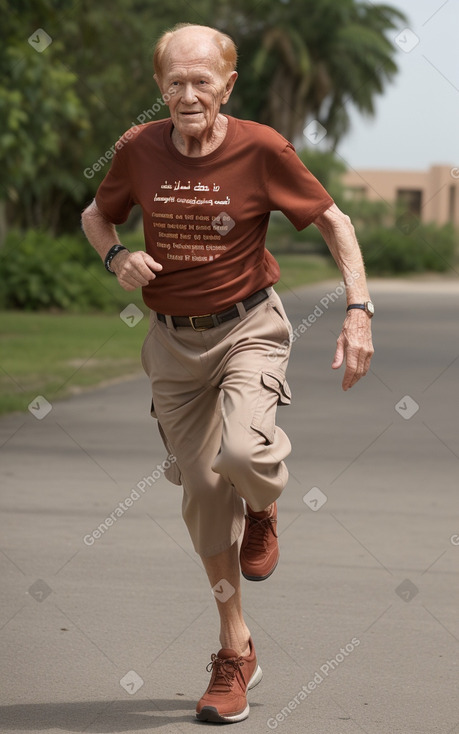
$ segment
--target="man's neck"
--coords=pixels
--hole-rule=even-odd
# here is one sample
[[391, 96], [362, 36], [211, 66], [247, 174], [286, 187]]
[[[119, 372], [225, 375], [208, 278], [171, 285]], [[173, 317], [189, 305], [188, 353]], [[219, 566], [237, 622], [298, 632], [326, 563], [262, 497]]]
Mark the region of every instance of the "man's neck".
[[213, 127], [211, 131], [201, 138], [197, 138], [189, 136], [182, 136], [175, 126], [172, 131], [172, 142], [180, 153], [186, 156], [193, 157], [201, 157], [210, 154], [220, 146], [224, 140], [226, 136], [228, 125], [228, 119], [223, 115], [219, 114], [216, 119]]

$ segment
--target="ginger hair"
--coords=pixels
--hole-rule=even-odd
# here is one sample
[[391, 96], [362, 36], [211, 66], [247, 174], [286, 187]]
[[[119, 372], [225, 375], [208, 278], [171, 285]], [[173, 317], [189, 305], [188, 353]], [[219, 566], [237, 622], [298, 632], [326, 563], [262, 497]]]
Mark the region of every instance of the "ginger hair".
[[185, 28], [200, 28], [209, 31], [213, 31], [212, 39], [220, 51], [221, 61], [219, 65], [219, 71], [224, 75], [228, 74], [236, 69], [237, 61], [237, 49], [235, 44], [231, 37], [224, 33], [216, 29], [201, 25], [188, 23], [179, 23], [169, 30], [164, 32], [158, 41], [155, 47], [153, 61], [154, 70], [157, 77], [161, 79], [163, 75], [164, 56], [165, 56], [169, 42], [175, 33]]

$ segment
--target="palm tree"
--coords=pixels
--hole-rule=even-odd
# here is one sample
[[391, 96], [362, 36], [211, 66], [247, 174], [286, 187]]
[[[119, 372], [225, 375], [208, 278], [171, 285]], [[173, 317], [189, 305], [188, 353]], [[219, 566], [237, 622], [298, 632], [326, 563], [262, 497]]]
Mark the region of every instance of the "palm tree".
[[289, 139], [294, 140], [300, 137], [307, 120], [316, 119], [326, 128], [332, 147], [336, 147], [337, 143], [349, 127], [349, 112], [352, 104], [363, 114], [374, 115], [374, 100], [398, 70], [394, 60], [395, 48], [387, 34], [406, 21], [403, 14], [392, 6], [351, 0], [263, 0], [254, 4], [253, 13], [247, 3], [233, 3], [233, 24], [226, 15], [224, 24], [238, 42], [240, 53], [241, 96], [235, 100], [237, 111], [241, 116], [251, 117], [271, 125]]

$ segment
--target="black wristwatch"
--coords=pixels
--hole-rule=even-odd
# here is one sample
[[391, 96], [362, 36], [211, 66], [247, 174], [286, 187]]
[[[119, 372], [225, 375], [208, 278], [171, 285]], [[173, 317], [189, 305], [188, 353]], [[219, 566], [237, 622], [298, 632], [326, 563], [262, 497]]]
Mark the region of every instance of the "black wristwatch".
[[111, 263], [114, 258], [119, 252], [123, 250], [127, 250], [127, 248], [121, 244], [117, 244], [112, 246], [105, 257], [104, 264], [107, 271], [113, 274], [115, 274], [111, 267], [110, 268]]
[[361, 304], [352, 304], [348, 305], [346, 311], [348, 311], [354, 309], [360, 309], [365, 311], [370, 318], [372, 318], [375, 312], [375, 308], [373, 303], [370, 301], [366, 301], [365, 303]]

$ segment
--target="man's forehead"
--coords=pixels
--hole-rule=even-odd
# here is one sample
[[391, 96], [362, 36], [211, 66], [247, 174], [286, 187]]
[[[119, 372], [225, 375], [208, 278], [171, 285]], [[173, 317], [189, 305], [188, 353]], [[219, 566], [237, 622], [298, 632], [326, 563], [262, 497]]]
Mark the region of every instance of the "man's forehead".
[[170, 39], [164, 54], [164, 69], [166, 74], [170, 67], [180, 64], [194, 64], [211, 69], [220, 65], [222, 57], [221, 50], [216, 40], [215, 34], [199, 31], [190, 31], [185, 34], [186, 29], [181, 29]]
[[194, 74], [212, 76], [218, 71], [218, 67], [215, 61], [211, 61], [209, 58], [196, 56], [193, 58], [185, 59], [181, 57], [175, 60], [172, 59], [165, 63], [164, 74], [166, 77], [173, 76], [178, 73], [187, 75]]

